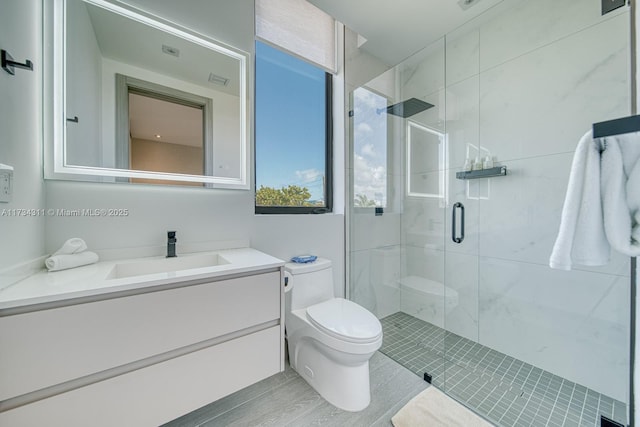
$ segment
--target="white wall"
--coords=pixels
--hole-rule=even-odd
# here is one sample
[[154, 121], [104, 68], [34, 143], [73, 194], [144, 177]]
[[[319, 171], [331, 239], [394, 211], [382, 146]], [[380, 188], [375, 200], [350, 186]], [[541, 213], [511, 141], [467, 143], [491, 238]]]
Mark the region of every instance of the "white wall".
[[166, 230], [177, 230], [179, 255], [181, 244], [219, 240], [230, 240], [249, 239], [253, 220], [251, 192], [247, 191], [164, 186], [136, 184], [94, 183], [47, 181], [47, 206], [54, 209], [99, 208], [120, 208], [129, 210], [129, 216], [121, 218], [48, 217], [46, 235], [47, 251], [53, 251], [68, 238], [75, 236], [85, 239], [89, 247], [98, 250], [166, 245]]
[[[302, 253], [312, 253], [329, 258], [334, 262], [335, 288], [339, 295], [344, 295], [344, 214], [285, 216], [254, 216], [254, 191], [217, 190], [118, 184], [47, 181], [47, 208], [111, 207], [129, 209], [130, 215], [124, 218], [47, 217], [46, 238], [46, 251], [53, 251], [67, 238], [76, 236], [86, 239], [90, 249], [107, 249], [166, 245], [166, 230], [177, 230], [179, 244], [202, 242], [209, 240], [226, 240], [247, 239], [256, 248], [284, 259]], [[192, 0], [186, 8], [184, 2], [139, 0], [125, 2], [200, 32], [206, 36], [225, 42], [248, 52], [253, 52], [253, 0], [229, 1]], [[339, 174], [343, 171], [339, 169], [334, 172]]]
[[[0, 37], [2, 48], [7, 50], [18, 63], [30, 58], [34, 64], [34, 71], [16, 69], [14, 77], [0, 69], [0, 91], [2, 98], [0, 105], [0, 163], [14, 166], [14, 193], [12, 203], [0, 203], [0, 213], [4, 209], [40, 209], [45, 207], [44, 186], [42, 176], [41, 136], [42, 132], [41, 113], [41, 69], [42, 65], [41, 30], [41, 2], [34, 0], [5, 0], [0, 7]], [[44, 229], [45, 221], [43, 216], [9, 216], [5, 214], [0, 217], [0, 235], [3, 243], [0, 249], [0, 287], [6, 284], [3, 270], [44, 255]]]

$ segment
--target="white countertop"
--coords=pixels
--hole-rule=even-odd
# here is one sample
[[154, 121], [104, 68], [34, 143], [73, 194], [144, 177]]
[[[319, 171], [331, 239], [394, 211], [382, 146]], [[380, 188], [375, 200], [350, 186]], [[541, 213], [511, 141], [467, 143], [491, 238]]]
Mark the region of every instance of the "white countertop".
[[44, 269], [6, 288], [0, 290], [0, 316], [3, 310], [12, 309], [38, 304], [59, 302], [64, 305], [63, 301], [84, 297], [96, 297], [117, 292], [145, 289], [175, 283], [222, 277], [253, 272], [283, 266], [284, 261], [251, 248], [239, 248], [178, 255], [184, 257], [209, 253], [219, 254], [230, 263], [207, 267], [113, 279], [107, 278], [117, 264], [137, 262], [165, 258], [163, 257], [154, 257], [107, 261], [62, 271], [50, 272]]

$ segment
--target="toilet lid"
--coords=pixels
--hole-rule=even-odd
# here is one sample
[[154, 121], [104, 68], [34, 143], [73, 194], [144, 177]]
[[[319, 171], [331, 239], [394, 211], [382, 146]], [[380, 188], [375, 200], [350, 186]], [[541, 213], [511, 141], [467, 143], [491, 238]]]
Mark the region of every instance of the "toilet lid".
[[306, 311], [311, 322], [326, 333], [344, 341], [355, 342], [368, 342], [375, 341], [382, 334], [382, 328], [378, 319], [369, 311], [357, 304], [342, 298], [335, 298], [330, 300], [308, 307]]

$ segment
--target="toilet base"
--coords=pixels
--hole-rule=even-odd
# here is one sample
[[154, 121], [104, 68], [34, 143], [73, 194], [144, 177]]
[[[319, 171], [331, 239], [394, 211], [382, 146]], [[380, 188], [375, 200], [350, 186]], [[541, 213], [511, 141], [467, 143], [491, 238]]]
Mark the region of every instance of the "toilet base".
[[349, 364], [338, 363], [333, 359], [345, 355], [339, 354], [325, 354], [337, 351], [323, 346], [312, 339], [303, 339], [293, 346], [289, 342], [289, 354], [292, 368], [302, 377], [328, 402], [342, 410], [354, 412], [360, 411], [366, 408], [370, 402], [369, 357], [359, 357], [357, 361], [352, 359]]

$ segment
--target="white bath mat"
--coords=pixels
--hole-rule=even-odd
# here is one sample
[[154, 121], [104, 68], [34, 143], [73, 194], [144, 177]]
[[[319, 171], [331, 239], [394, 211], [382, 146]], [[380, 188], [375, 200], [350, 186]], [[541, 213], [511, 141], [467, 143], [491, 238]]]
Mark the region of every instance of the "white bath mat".
[[419, 394], [406, 404], [392, 419], [392, 424], [396, 427], [417, 427], [421, 426], [438, 427], [494, 427], [489, 423], [462, 405], [432, 386]]

